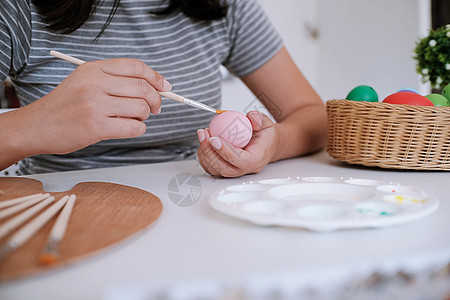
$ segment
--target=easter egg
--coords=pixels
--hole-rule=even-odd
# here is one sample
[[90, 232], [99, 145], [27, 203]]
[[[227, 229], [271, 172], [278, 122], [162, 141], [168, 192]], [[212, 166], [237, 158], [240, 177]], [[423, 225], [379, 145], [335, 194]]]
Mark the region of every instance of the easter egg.
[[406, 87], [404, 88], [399, 90], [398, 92], [409, 92], [419, 94], [418, 91], [413, 88]]
[[443, 89], [442, 95], [450, 102], [450, 83], [446, 85]]
[[373, 102], [378, 102], [378, 96], [376, 92], [372, 87], [365, 85], [361, 85], [356, 87], [350, 91], [346, 98], [348, 100], [360, 101]]
[[223, 139], [231, 144], [236, 147], [241, 148], [245, 147], [251, 139], [253, 130], [252, 125], [249, 119], [243, 114], [239, 112], [235, 111], [229, 110], [215, 116], [211, 121], [209, 127], [209, 131], [213, 137], [219, 137]]
[[446, 107], [450, 106], [449, 101], [447, 98], [442, 95], [433, 93], [426, 96], [425, 97], [429, 99], [436, 107], [440, 106], [444, 106]]
[[388, 96], [382, 101], [383, 103], [398, 104], [406, 104], [410, 105], [427, 106], [434, 106], [434, 105], [430, 100], [423, 96], [415, 93], [407, 92], [398, 92]]

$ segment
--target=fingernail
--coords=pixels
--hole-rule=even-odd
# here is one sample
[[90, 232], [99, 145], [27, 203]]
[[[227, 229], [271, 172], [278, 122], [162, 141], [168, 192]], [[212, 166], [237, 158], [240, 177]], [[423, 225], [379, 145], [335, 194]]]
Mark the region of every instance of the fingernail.
[[156, 115], [161, 113], [161, 105], [155, 114], [156, 114]]
[[253, 119], [258, 122], [258, 125], [262, 126], [262, 122], [263, 116], [261, 112], [259, 111], [251, 111], [253, 112], [249, 112], [253, 115]]
[[219, 139], [215, 137], [211, 137], [209, 140], [210, 143], [215, 149], [220, 150], [222, 148], [222, 144], [220, 140]]
[[198, 138], [200, 143], [202, 143], [205, 139], [205, 133], [203, 129], [199, 129], [198, 131], [197, 129]]
[[172, 88], [171, 82], [170, 84], [165, 78], [163, 82], [163, 87], [165, 91], [170, 91]]

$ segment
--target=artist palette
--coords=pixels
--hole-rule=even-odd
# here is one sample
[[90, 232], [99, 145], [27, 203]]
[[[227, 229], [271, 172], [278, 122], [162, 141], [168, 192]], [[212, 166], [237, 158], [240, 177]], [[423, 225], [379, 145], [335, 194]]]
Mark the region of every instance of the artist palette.
[[[106, 182], [81, 182], [68, 191], [50, 193], [58, 200], [67, 195], [76, 194], [76, 200], [65, 235], [59, 246], [59, 258], [52, 264], [43, 263], [40, 259], [47, 242], [49, 234], [53, 227], [56, 217], [51, 220], [31, 237], [26, 243], [14, 250], [0, 261], [0, 281], [11, 280], [51, 270], [56, 268], [70, 265], [100, 253], [121, 243], [147, 229], [161, 214], [163, 206], [159, 198], [149, 192], [134, 187]], [[12, 199], [44, 192], [42, 182], [35, 179], [20, 177], [0, 177], [0, 200], [0, 204]], [[0, 247], [6, 245], [18, 230], [0, 239]], [[0, 220], [0, 229], [17, 216], [13, 216]], [[39, 218], [48, 207], [39, 210]], [[33, 214], [33, 219], [26, 222], [32, 222], [37, 216]], [[21, 211], [16, 214], [24, 213]]]
[[437, 198], [414, 186], [407, 186], [396, 183], [376, 180], [345, 177], [289, 177], [246, 182], [236, 185], [232, 185], [217, 191], [211, 195], [209, 202], [214, 209], [226, 215], [259, 225], [268, 226], [283, 226], [304, 228], [313, 231], [332, 231], [340, 229], [387, 227], [412, 221], [428, 216], [438, 208], [439, 202]]

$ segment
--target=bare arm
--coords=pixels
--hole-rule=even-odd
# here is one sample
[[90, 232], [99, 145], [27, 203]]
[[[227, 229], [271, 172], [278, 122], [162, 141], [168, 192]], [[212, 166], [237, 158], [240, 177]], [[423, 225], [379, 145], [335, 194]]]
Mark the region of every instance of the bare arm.
[[137, 137], [145, 133], [147, 127], [143, 122], [152, 113], [157, 114], [160, 110], [161, 99], [157, 91], [168, 91], [171, 87], [162, 76], [138, 60], [128, 59], [112, 59], [87, 63], [79, 67], [51, 92], [40, 99], [28, 105], [17, 110], [5, 113], [0, 115], [0, 169], [4, 169], [10, 165], [26, 157], [39, 154], [62, 154], [72, 152], [103, 140], [117, 138]]
[[266, 116], [256, 111], [250, 111], [247, 115], [251, 122], [253, 129], [253, 135], [249, 144], [243, 149], [234, 148], [225, 141], [217, 137], [211, 137], [208, 129], [200, 129], [198, 133], [200, 144], [198, 152], [198, 159], [203, 168], [211, 175], [229, 177], [237, 177], [245, 174], [259, 172], [270, 162], [301, 155], [320, 149], [324, 146], [327, 122], [326, 117], [325, 105], [320, 98], [295, 65], [284, 47], [270, 60], [257, 70], [241, 79], [256, 96], [265, 95], [259, 99], [272, 113], [277, 123], [275, 124]]
[[260, 100], [270, 111], [272, 106], [277, 108], [271, 112], [277, 123], [275, 126], [278, 138], [278, 144], [271, 161], [302, 155], [319, 149], [323, 147], [325, 142], [326, 124], [326, 113], [324, 104], [318, 95], [297, 67], [284, 47], [268, 62], [260, 68], [246, 77], [242, 78], [243, 81], [255, 95], [265, 94]]

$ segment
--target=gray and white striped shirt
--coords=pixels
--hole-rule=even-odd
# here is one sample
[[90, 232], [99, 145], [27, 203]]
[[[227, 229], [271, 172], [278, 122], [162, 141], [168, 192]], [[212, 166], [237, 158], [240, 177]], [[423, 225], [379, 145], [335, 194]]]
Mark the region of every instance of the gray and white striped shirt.
[[[73, 33], [66, 35], [49, 32], [30, 0], [0, 0], [0, 80], [10, 77], [15, 86], [22, 105], [26, 105], [44, 96], [52, 90], [74, 70], [76, 66], [50, 56], [49, 51], [54, 49], [86, 61], [123, 57], [138, 58], [172, 82], [174, 92], [214, 107], [220, 107], [221, 93], [221, 77], [219, 67], [222, 64], [238, 77], [251, 73], [270, 59], [282, 47], [282, 41], [256, 0], [227, 0], [230, 6], [227, 16], [221, 20], [209, 22], [195, 22], [179, 12], [164, 17], [149, 14], [168, 5], [166, 0], [122, 0], [111, 23], [99, 40], [95, 41], [110, 12], [113, 0], [103, 0], [94, 17]], [[195, 157], [197, 145], [196, 129], [207, 127], [213, 114], [163, 98], [161, 115], [152, 115], [146, 122], [147, 132], [139, 138], [106, 140], [66, 155], [38, 155], [22, 160], [18, 169], [23, 174], [50, 172], [186, 159]]]

